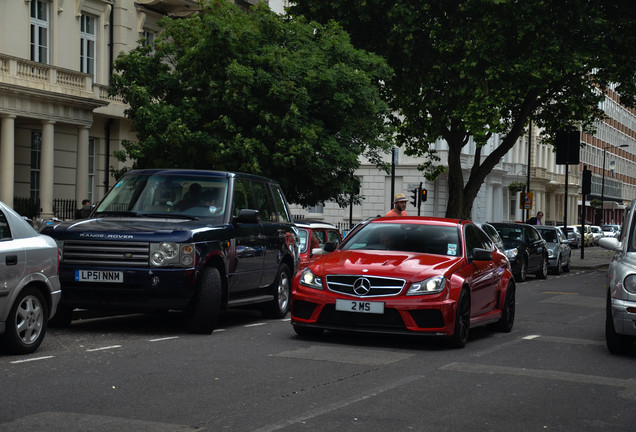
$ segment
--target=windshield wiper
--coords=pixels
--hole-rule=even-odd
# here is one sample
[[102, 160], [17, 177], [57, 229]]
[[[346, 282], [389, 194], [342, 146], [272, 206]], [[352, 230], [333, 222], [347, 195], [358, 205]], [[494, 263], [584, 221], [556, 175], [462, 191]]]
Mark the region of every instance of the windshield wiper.
[[136, 216], [140, 215], [136, 212], [130, 211], [101, 211], [95, 213], [94, 216], [101, 216], [105, 215], [112, 216]]
[[178, 219], [195, 220], [199, 220], [199, 218], [194, 216], [181, 214], [177, 213], [137, 213], [138, 216], [148, 217], [155, 218], [167, 218]]

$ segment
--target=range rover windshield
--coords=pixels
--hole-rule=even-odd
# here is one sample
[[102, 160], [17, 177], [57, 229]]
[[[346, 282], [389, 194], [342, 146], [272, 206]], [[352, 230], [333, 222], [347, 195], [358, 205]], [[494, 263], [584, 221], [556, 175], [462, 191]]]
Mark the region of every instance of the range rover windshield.
[[188, 175], [169, 175], [161, 173], [151, 175], [143, 174], [123, 177], [106, 196], [99, 205], [94, 215], [98, 217], [109, 216], [153, 217], [160, 218], [164, 217], [190, 219], [211, 218], [222, 218], [227, 206], [228, 179], [224, 177], [219, 177]]

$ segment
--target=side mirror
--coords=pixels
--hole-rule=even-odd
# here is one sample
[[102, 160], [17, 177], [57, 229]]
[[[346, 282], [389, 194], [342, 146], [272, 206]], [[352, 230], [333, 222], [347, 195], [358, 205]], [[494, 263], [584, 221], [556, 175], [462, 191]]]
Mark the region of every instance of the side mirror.
[[260, 216], [258, 210], [248, 209], [241, 209], [238, 215], [233, 220], [233, 222], [238, 223], [256, 224], [261, 222]]
[[622, 249], [622, 245], [617, 238], [611, 237], [604, 237], [600, 239], [598, 243], [602, 248], [607, 249], [613, 251], [621, 251]]
[[473, 256], [472, 260], [475, 261], [492, 261], [492, 252], [482, 248], [474, 248], [473, 251]]
[[328, 242], [324, 244], [323, 250], [328, 253], [335, 251], [338, 245], [338, 243], [336, 242]]

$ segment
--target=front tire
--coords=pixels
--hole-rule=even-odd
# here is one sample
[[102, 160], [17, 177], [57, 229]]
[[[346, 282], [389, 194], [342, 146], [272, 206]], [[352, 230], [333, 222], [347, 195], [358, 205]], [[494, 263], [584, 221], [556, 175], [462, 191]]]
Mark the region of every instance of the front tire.
[[7, 321], [5, 338], [6, 348], [9, 352], [16, 354], [26, 354], [34, 352], [41, 344], [45, 336], [49, 316], [48, 307], [41, 292], [36, 289], [31, 287], [27, 287], [17, 297], [10, 311]]
[[281, 264], [276, 278], [271, 288], [275, 298], [270, 302], [263, 305], [261, 309], [262, 313], [266, 318], [279, 319], [284, 318], [289, 311], [290, 307], [291, 285], [291, 273], [287, 264]]
[[192, 333], [208, 334], [212, 333], [220, 316], [221, 311], [222, 293], [222, 283], [220, 274], [218, 269], [214, 267], [208, 267], [204, 269], [200, 278], [198, 290], [186, 312], [186, 326]]
[[556, 275], [560, 275], [562, 270], [562, 262], [561, 257], [560, 255], [557, 259], [557, 264], [555, 268], [553, 269], [553, 273]]
[[527, 276], [527, 272], [528, 262], [526, 257], [524, 256], [521, 260], [520, 270], [519, 271], [515, 276], [516, 280], [520, 282], [524, 282], [526, 280]]
[[540, 269], [536, 272], [536, 277], [540, 279], [545, 279], [547, 278], [548, 270], [548, 260], [547, 256], [544, 255], [542, 258], [542, 263]]
[[462, 289], [459, 297], [455, 314], [454, 334], [448, 340], [449, 346], [453, 348], [463, 348], [466, 344], [468, 340], [470, 325], [470, 298], [466, 289]]
[[623, 355], [629, 353], [633, 344], [633, 338], [629, 336], [617, 333], [614, 326], [611, 308], [611, 300], [609, 294], [607, 299], [605, 328], [606, 344], [610, 353], [617, 355]]

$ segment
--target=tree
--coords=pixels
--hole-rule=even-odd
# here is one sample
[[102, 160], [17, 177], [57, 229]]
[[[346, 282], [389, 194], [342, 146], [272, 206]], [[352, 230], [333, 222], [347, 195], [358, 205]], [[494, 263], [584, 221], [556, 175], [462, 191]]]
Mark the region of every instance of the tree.
[[[346, 2], [334, 0], [297, 0], [289, 10], [292, 19], [302, 15], [320, 22], [338, 21], [350, 34], [354, 45], [385, 57], [396, 74], [385, 82], [391, 105], [397, 114], [398, 140], [408, 154], [429, 157], [420, 168], [431, 181], [445, 169], [435, 165], [436, 156], [431, 144], [441, 138], [447, 142], [449, 149], [447, 174], [450, 199], [446, 211], [446, 217], [468, 217], [479, 189], [487, 176], [523, 133], [531, 120], [544, 131], [544, 142], [550, 142], [555, 132], [569, 126], [581, 126], [585, 132], [593, 133], [595, 120], [603, 116], [598, 107], [604, 96], [604, 90], [614, 83], [623, 103], [633, 107], [636, 93], [636, 4], [631, 0], [420, 0], [353, 0]], [[462, 150], [472, 140], [477, 147], [468, 179], [464, 179], [460, 158]], [[493, 134], [501, 134], [500, 144], [487, 156], [482, 155], [481, 148]]]
[[225, 1], [214, 0], [202, 5], [199, 13], [184, 19], [162, 19], [163, 31], [152, 46], [144, 43], [116, 59], [110, 92], [120, 94], [129, 106], [125, 114], [133, 121], [138, 140], [123, 142], [123, 150], [117, 154], [121, 160], [132, 159], [134, 168], [173, 167], [243, 171], [278, 179], [289, 201], [303, 205], [312, 205], [329, 200], [347, 204], [358, 185], [354, 174], [362, 154], [376, 164], [381, 164], [381, 156], [391, 144], [385, 137], [389, 129], [387, 122], [387, 106], [381, 95], [381, 80], [392, 73], [381, 57], [354, 48], [347, 34], [335, 22], [324, 25], [302, 19], [287, 21], [263, 6], [246, 11]]

